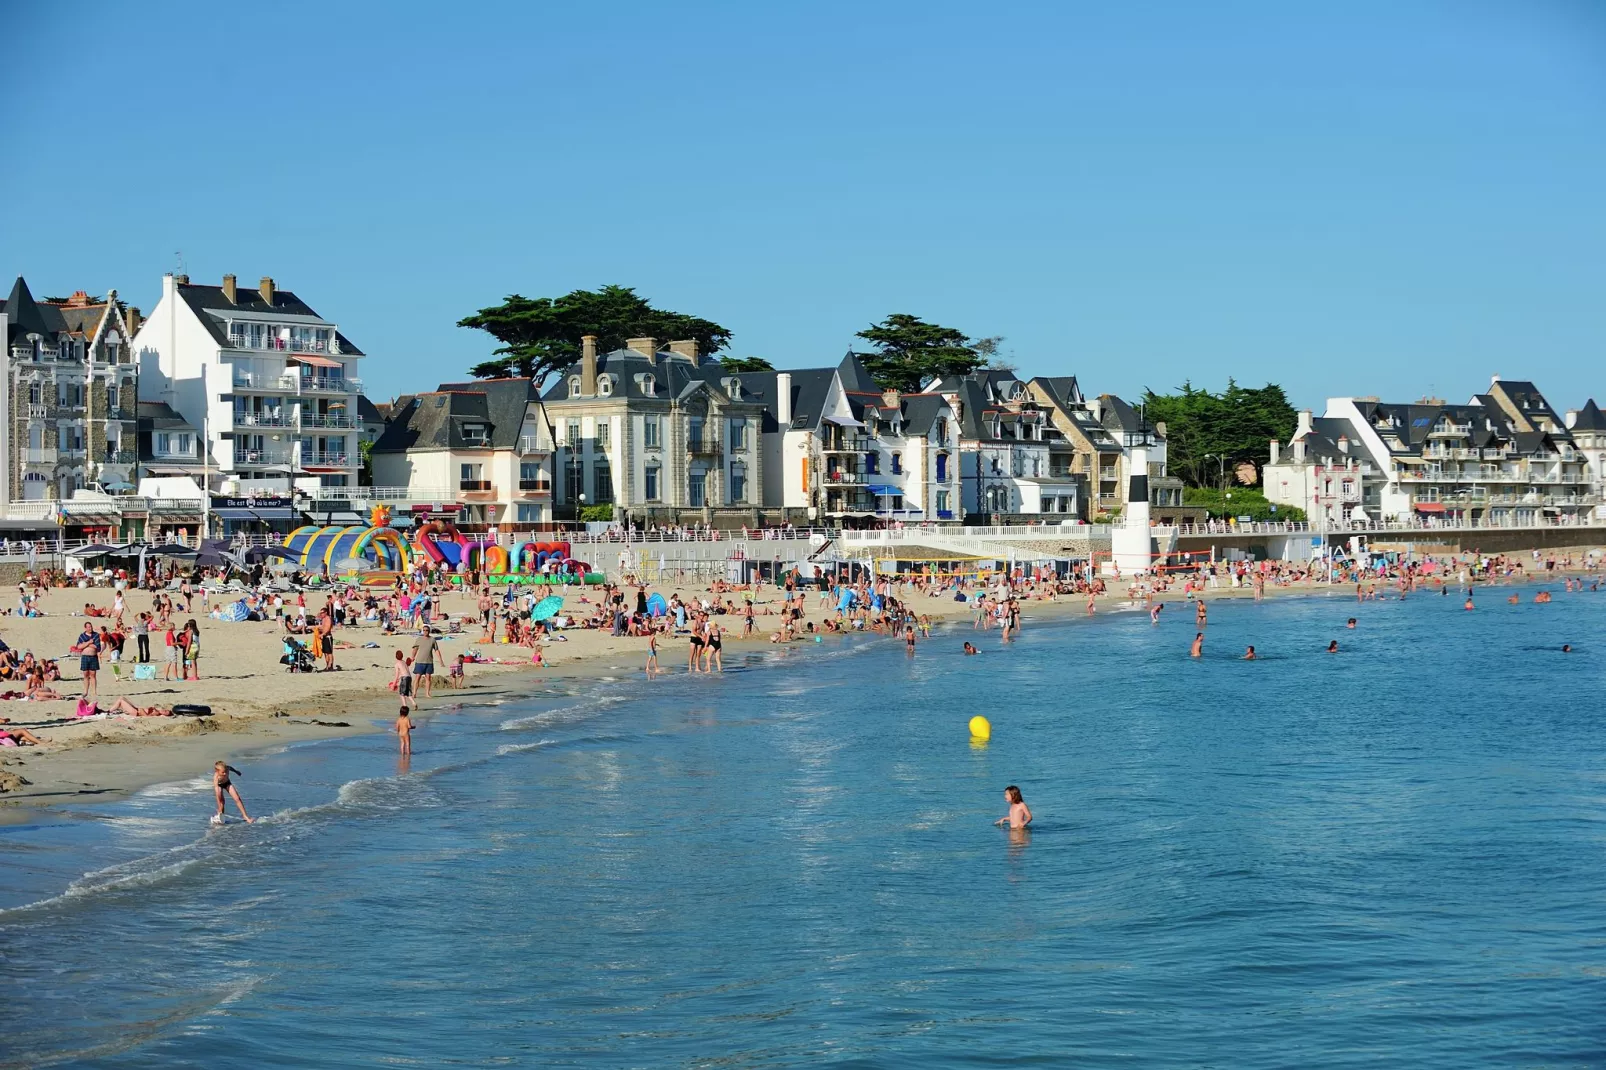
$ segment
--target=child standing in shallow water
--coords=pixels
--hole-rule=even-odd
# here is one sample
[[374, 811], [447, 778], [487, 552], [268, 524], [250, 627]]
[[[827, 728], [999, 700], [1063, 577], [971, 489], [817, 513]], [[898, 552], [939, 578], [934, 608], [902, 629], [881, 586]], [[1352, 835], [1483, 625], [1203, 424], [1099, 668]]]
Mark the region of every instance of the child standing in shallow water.
[[405, 755], [411, 755], [411, 742], [410, 738], [412, 729], [408, 707], [402, 704], [394, 728], [399, 738], [400, 754]]
[[1011, 785], [1005, 788], [1004, 794], [1009, 806], [1009, 813], [996, 821], [995, 825], [1001, 826], [1007, 824], [1012, 829], [1023, 829], [1030, 825], [1033, 818], [1032, 812], [1024, 802], [1021, 790], [1016, 785]]
[[234, 800], [242, 818], [247, 823], [252, 823], [252, 818], [247, 814], [240, 795], [230, 779], [230, 774], [241, 775], [240, 771], [220, 760], [215, 762], [213, 778], [217, 809], [212, 820], [214, 824], [222, 824], [224, 819], [225, 793]]

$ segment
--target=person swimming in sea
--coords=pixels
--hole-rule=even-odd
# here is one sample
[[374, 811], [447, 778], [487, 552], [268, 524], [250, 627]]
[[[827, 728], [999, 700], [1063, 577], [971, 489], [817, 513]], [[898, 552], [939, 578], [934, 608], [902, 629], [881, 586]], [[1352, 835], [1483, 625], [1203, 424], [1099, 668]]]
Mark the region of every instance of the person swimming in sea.
[[242, 775], [240, 771], [220, 760], [214, 764], [213, 783], [217, 806], [217, 810], [211, 821], [215, 824], [224, 824], [225, 793], [234, 800], [243, 820], [251, 824], [253, 820], [247, 813], [238, 790], [233, 786], [229, 775]]
[[1353, 617], [1348, 619], [1346, 626], [1349, 629], [1355, 629], [1357, 626], [1357, 619]]
[[1021, 791], [1018, 786], [1010, 785], [1003, 791], [1009, 806], [1009, 812], [994, 823], [997, 827], [1006, 825], [1013, 830], [1025, 829], [1031, 824], [1033, 817], [1031, 810], [1024, 802]]
[[1325, 652], [1332, 654], [1335, 654], [1339, 652], [1339, 646], [1337, 640], [1332, 640]]
[[1257, 656], [1254, 645], [1247, 646], [1245, 655], [1243, 656], [1243, 660], [1256, 660]]
[[1470, 611], [1474, 610], [1474, 602], [1470, 595], [1469, 595], [1466, 600], [1463, 607], [1465, 611]]
[[1202, 648], [1204, 637], [1202, 632], [1197, 632], [1195, 638], [1191, 643], [1189, 657], [1198, 658], [1202, 657]]
[[966, 655], [975, 655], [981, 653], [971, 642], [967, 641], [963, 645], [963, 653]]
[[1573, 648], [1568, 644], [1563, 644], [1561, 650], [1562, 653], [1569, 653], [1573, 652]]

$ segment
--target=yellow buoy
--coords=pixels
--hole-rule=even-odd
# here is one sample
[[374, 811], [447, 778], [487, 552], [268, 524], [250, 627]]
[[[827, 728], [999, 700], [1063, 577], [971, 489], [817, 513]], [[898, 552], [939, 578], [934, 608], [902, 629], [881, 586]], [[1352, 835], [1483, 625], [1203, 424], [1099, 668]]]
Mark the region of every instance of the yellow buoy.
[[969, 722], [969, 727], [972, 737], [981, 740], [989, 740], [991, 733], [991, 725], [986, 717], [978, 715], [971, 718]]

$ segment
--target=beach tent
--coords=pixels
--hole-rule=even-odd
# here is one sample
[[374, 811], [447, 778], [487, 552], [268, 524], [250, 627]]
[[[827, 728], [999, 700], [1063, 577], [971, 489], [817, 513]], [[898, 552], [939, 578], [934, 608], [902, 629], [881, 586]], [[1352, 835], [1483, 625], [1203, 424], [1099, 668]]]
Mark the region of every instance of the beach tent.
[[646, 606], [649, 615], [655, 618], [665, 616], [668, 611], [667, 603], [661, 594], [655, 593], [647, 599]]
[[217, 614], [217, 619], [230, 622], [243, 622], [247, 620], [250, 611], [245, 601], [241, 599], [235, 602], [220, 608]]

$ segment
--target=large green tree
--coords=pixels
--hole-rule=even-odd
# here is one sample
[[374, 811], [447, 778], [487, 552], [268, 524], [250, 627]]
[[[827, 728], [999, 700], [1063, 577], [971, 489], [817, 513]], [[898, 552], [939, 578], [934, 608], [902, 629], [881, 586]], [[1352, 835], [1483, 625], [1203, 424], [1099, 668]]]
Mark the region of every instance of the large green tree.
[[728, 344], [732, 332], [718, 324], [701, 318], [655, 308], [631, 288], [611, 284], [598, 290], [577, 290], [557, 298], [528, 298], [514, 293], [500, 305], [485, 308], [459, 321], [459, 326], [484, 330], [502, 343], [492, 359], [473, 366], [469, 373], [482, 378], [517, 376], [535, 379], [538, 383], [581, 358], [581, 338], [589, 333], [597, 336], [601, 353], [620, 348], [632, 337], [653, 337], [661, 341], [695, 339], [702, 353], [715, 354]]
[[725, 370], [734, 373], [769, 371], [775, 370], [773, 364], [764, 358], [756, 356], [739, 357], [725, 356], [718, 359], [721, 367]]
[[861, 360], [878, 386], [905, 391], [918, 391], [925, 382], [936, 376], [968, 374], [984, 365], [986, 359], [966, 335], [954, 329], [928, 323], [915, 316], [904, 314], [893, 314], [856, 335], [872, 344], [874, 351], [859, 354]]
[[1223, 481], [1232, 482], [1235, 465], [1248, 461], [1260, 468], [1269, 460], [1269, 440], [1276, 438], [1286, 442], [1297, 424], [1297, 416], [1282, 387], [1272, 383], [1259, 388], [1243, 388], [1230, 378], [1224, 391], [1217, 393], [1195, 387], [1187, 381], [1175, 393], [1162, 395], [1146, 389], [1142, 400], [1147, 418], [1152, 422], [1165, 422], [1169, 471], [1194, 487], [1220, 487]]

